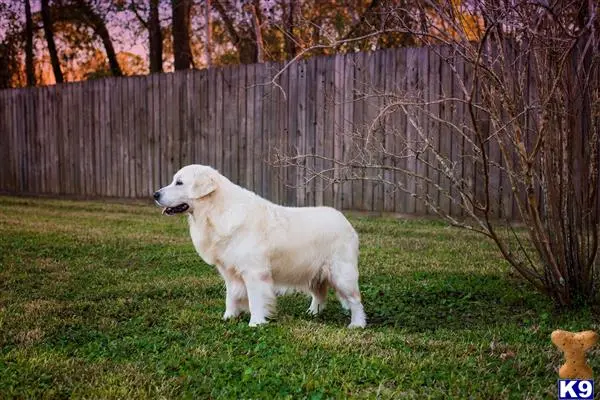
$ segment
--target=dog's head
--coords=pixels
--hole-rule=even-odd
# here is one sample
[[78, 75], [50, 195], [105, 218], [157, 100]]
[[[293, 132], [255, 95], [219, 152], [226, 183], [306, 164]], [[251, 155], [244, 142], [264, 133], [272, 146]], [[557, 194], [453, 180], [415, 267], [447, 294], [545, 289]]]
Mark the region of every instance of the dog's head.
[[154, 193], [154, 198], [157, 205], [164, 208], [163, 213], [167, 215], [173, 215], [185, 212], [191, 212], [193, 207], [194, 202], [210, 195], [217, 189], [219, 175], [217, 171], [210, 167], [201, 165], [188, 165], [179, 170], [174, 176], [171, 184], [160, 189]]

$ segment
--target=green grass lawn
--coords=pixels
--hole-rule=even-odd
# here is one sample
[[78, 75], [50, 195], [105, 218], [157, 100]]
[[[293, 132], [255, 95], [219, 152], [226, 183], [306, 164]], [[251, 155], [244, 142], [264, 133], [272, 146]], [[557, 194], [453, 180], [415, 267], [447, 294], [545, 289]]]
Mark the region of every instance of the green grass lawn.
[[[556, 371], [562, 359], [548, 337], [555, 328], [571, 330], [598, 329], [599, 318], [590, 310], [558, 314], [548, 302], [512, 274], [493, 245], [483, 237], [433, 221], [351, 217], [361, 239], [361, 287], [369, 323], [366, 330], [347, 330], [349, 320], [331, 294], [329, 308], [316, 319], [305, 314], [310, 299], [299, 294], [279, 298], [277, 319], [264, 327], [248, 328], [248, 316], [227, 323], [220, 319], [224, 309], [224, 286], [216, 271], [202, 262], [193, 250], [184, 217], [162, 217], [159, 209], [146, 203], [126, 204], [0, 197], [0, 398], [307, 398], [311, 399], [332, 398], [556, 398]], [[600, 352], [596, 350], [589, 355], [591, 367], [600, 372]]]

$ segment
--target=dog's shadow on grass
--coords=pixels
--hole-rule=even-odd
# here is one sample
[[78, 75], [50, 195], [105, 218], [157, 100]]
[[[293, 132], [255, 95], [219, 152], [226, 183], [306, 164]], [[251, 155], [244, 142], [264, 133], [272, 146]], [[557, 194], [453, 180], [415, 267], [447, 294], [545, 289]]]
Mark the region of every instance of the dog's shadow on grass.
[[[475, 325], [479, 327], [494, 326], [501, 322], [510, 320], [519, 323], [537, 313], [540, 307], [548, 307], [547, 303], [522, 282], [493, 275], [477, 275], [461, 273], [425, 273], [417, 279], [413, 277], [401, 281], [384, 279], [379, 277], [365, 278], [361, 286], [362, 295], [369, 327], [396, 327], [415, 332], [433, 331], [440, 328], [449, 329], [461, 329]], [[297, 318], [347, 325], [349, 321], [349, 313], [342, 309], [331, 292], [324, 312], [316, 317], [305, 313], [311, 300], [308, 296], [297, 294], [284, 296], [278, 299], [280, 313], [292, 314]]]

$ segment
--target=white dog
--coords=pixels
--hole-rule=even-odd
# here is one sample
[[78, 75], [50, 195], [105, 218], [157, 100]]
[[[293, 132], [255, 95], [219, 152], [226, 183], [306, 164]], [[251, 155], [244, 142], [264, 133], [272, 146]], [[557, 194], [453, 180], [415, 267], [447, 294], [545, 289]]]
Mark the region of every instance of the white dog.
[[164, 208], [163, 213], [170, 215], [187, 212], [192, 241], [198, 254], [206, 263], [216, 266], [226, 284], [226, 307], [223, 319], [235, 318], [243, 311], [250, 311], [250, 327], [265, 323], [274, 310], [276, 291], [287, 288], [310, 291], [313, 298], [308, 312], [315, 315], [324, 309], [328, 286], [332, 287], [343, 306], [350, 309], [351, 315], [350, 327], [365, 327], [366, 321], [358, 285], [358, 237], [354, 229], [343, 215], [335, 209], [327, 207], [311, 207], [295, 208], [276, 205], [233, 183], [211, 167], [199, 165], [188, 165], [177, 172], [171, 184], [158, 190], [154, 195], [157, 204]]

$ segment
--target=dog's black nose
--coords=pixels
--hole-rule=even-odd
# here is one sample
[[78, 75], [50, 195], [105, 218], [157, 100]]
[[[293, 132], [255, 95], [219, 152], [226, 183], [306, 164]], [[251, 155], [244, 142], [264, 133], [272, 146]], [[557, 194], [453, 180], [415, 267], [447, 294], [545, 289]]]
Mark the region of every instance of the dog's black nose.
[[157, 191], [153, 194], [153, 198], [156, 200], [158, 200], [160, 197], [160, 193], [161, 192]]

